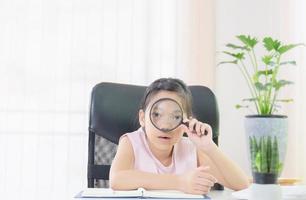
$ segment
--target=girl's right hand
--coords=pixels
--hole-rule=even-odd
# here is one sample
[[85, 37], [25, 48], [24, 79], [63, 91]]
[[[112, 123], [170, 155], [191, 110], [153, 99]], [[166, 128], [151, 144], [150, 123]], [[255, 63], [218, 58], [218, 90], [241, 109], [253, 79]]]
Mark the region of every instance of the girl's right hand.
[[218, 181], [215, 177], [208, 173], [209, 166], [201, 166], [193, 170], [188, 172], [181, 175], [180, 174], [179, 181], [179, 190], [180, 190], [186, 193], [195, 194], [200, 194], [198, 195], [206, 194], [210, 191], [211, 187]]

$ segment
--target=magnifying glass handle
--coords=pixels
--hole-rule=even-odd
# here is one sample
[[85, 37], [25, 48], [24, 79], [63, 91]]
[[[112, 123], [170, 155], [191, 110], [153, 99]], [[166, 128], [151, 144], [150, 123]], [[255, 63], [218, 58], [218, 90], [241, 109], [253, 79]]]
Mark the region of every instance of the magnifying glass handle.
[[[188, 127], [189, 127], [189, 122], [182, 122], [182, 124], [183, 124]], [[208, 134], [207, 130], [205, 130], [204, 135], [207, 135]], [[193, 131], [195, 131], [195, 124], [193, 127]]]

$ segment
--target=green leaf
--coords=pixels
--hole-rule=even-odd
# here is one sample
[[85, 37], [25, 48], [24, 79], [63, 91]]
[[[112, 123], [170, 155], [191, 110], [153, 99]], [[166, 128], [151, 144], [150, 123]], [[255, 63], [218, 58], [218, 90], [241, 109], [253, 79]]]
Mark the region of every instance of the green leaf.
[[271, 37], [267, 37], [263, 39], [264, 47], [269, 51], [273, 50], [274, 48], [273, 43], [273, 39]]
[[264, 64], [269, 65], [272, 63], [273, 56], [271, 55], [266, 55], [262, 57], [262, 60]]
[[256, 101], [258, 99], [256, 98], [244, 98], [246, 99], [242, 99], [242, 101]]
[[255, 73], [252, 78], [253, 78], [253, 82], [255, 83], [259, 81], [259, 77], [257, 73]]
[[280, 65], [288, 65], [288, 64], [292, 65], [296, 65], [296, 61], [284, 61], [286, 62], [281, 62]]
[[237, 104], [235, 106], [236, 109], [244, 108], [248, 108], [250, 106], [246, 106]]
[[261, 143], [262, 141], [261, 150], [261, 156], [262, 154], [261, 163], [261, 168], [262, 172], [266, 173], [268, 172], [268, 168], [267, 153], [267, 141], [265, 136], [262, 136], [262, 138]]
[[271, 69], [267, 70], [260, 70], [255, 73], [259, 76], [262, 75], [269, 75], [273, 74], [273, 70]]
[[255, 160], [256, 162], [257, 145], [256, 139], [254, 135], [254, 137], [250, 136], [249, 137], [249, 142], [251, 157], [251, 161], [252, 169], [253, 171], [257, 171], [256, 165]]
[[264, 45], [265, 47], [268, 51], [272, 51], [273, 50], [278, 51], [279, 47], [281, 46], [281, 42], [277, 40], [274, 40], [270, 37], [265, 37], [263, 40]]
[[273, 173], [274, 173], [278, 174], [280, 169], [279, 162], [280, 164], [279, 159], [279, 155], [278, 142], [276, 136], [274, 136], [274, 138], [272, 142], [272, 146], [271, 159], [271, 163], [270, 172]]
[[293, 82], [291, 81], [284, 80], [281, 80], [277, 81], [273, 83], [273, 88], [274, 86], [275, 90], [279, 90], [280, 88], [285, 86], [286, 85], [293, 84]]
[[256, 154], [255, 160], [255, 164], [257, 171], [257, 172], [261, 172], [261, 157], [262, 157], [260, 152], [259, 150]]
[[280, 173], [282, 171], [283, 165], [280, 161], [277, 166], [277, 172]]
[[271, 69], [267, 70], [260, 70], [256, 72], [253, 76], [253, 81], [254, 83], [259, 82], [259, 78], [261, 75], [268, 76], [272, 74], [273, 74], [273, 70]]
[[287, 103], [292, 102], [295, 100], [291, 99], [278, 99], [274, 101], [279, 102]]
[[266, 90], [265, 86], [261, 83], [259, 82], [255, 82], [255, 84], [254, 84], [257, 89], [257, 90], [261, 91]]
[[248, 50], [250, 49], [245, 46], [241, 46], [230, 43], [229, 43], [225, 45], [227, 46], [225, 47], [228, 47], [234, 49]]
[[268, 170], [266, 171], [270, 172], [271, 166], [271, 162], [272, 158], [271, 160], [272, 150], [272, 140], [270, 134], [267, 139], [267, 160]]
[[270, 82], [267, 83], [263, 86], [268, 89], [271, 87], [272, 87], [273, 84]]
[[238, 60], [235, 60], [231, 61], [225, 61], [219, 62], [217, 66], [224, 64], [237, 64], [238, 62]]
[[244, 53], [243, 52], [237, 53], [233, 53], [226, 51], [224, 51], [222, 52], [233, 57], [237, 59], [237, 60], [241, 60], [244, 59]]
[[237, 36], [236, 36], [240, 41], [246, 45], [246, 47], [253, 48], [254, 48], [254, 47], [258, 42], [258, 40], [254, 37], [249, 36], [251, 35], [245, 36], [247, 35], [239, 35]]
[[284, 45], [280, 47], [277, 51], [281, 54], [283, 54], [288, 51], [298, 46], [305, 45], [302, 43], [298, 43], [300, 44], [294, 44]]

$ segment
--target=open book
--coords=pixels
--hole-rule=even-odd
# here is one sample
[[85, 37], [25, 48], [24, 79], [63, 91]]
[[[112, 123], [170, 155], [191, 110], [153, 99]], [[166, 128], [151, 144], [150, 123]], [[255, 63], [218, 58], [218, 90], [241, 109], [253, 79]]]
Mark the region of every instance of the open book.
[[204, 195], [199, 195], [189, 194], [174, 190], [145, 190], [144, 188], [140, 188], [136, 190], [129, 190], [125, 191], [113, 190], [109, 188], [87, 188], [81, 193], [80, 197], [102, 197], [106, 198], [119, 197], [123, 198], [126, 197], [133, 198], [131, 197], [138, 198], [163, 198], [184, 199], [210, 199], [208, 196]]

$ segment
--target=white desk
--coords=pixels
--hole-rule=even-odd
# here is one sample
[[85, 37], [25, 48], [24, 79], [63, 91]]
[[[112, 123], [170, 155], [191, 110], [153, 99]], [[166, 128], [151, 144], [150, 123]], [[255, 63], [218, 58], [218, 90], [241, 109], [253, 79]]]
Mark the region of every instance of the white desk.
[[[212, 191], [207, 195], [213, 200], [239, 200], [231, 195], [233, 191], [226, 188], [226, 189], [222, 191], [214, 190], [216, 191]], [[306, 200], [306, 186], [297, 186], [301, 188], [295, 189], [296, 192], [292, 192], [294, 193], [293, 194], [301, 194], [302, 191], [303, 195], [301, 196], [296, 196], [296, 198], [293, 196], [288, 199], [295, 200]], [[71, 198], [74, 200], [103, 200], [108, 199], [106, 198]], [[137, 199], [141, 199], [139, 198], [108, 198], [110, 200], [116, 200], [120, 199], [121, 200], [125, 200], [130, 199], [128, 200]], [[290, 190], [286, 189], [286, 194], [292, 193]], [[168, 198], [167, 200], [169, 200]], [[288, 192], [289, 190], [289, 193]]]
[[236, 200], [236, 198], [232, 197], [231, 193], [234, 191], [227, 189], [226, 189], [222, 191], [216, 191], [218, 190], [212, 191], [208, 194], [209, 198], [210, 196], [212, 200]]
[[[212, 191], [207, 195], [213, 200], [238, 200], [235, 198], [231, 196], [232, 191], [228, 189], [226, 189], [222, 191]], [[106, 200], [106, 199], [111, 200], [131, 200], [135, 198], [71, 198], [74, 200]], [[138, 199], [140, 198], [136, 198], [134, 199]], [[167, 200], [169, 200], [168, 198]]]

